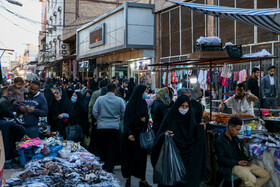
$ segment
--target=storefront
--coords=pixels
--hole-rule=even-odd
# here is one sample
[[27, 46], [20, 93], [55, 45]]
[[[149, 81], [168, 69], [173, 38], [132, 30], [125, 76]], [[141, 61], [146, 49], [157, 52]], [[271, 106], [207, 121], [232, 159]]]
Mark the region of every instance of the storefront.
[[89, 59], [96, 59], [96, 68], [90, 71], [96, 75], [96, 78], [106, 78], [111, 79], [112, 77], [123, 78], [134, 78], [136, 83], [140, 83], [145, 84], [153, 90], [155, 89], [155, 80], [150, 67], [147, 65], [154, 63], [155, 54], [154, 50], [155, 36], [155, 26], [154, 5], [134, 3], [126, 3], [94, 20], [90, 23], [83, 26], [77, 30], [77, 59], [81, 61], [85, 61]]

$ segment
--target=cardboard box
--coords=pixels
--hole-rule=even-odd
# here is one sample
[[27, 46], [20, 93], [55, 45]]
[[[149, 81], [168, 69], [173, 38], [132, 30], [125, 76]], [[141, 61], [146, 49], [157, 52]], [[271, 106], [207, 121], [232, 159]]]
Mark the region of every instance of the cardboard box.
[[228, 54], [226, 50], [222, 50], [224, 51], [203, 51], [195, 52], [190, 54], [189, 59], [214, 59], [221, 58], [221, 59], [225, 58], [229, 58]]
[[4, 186], [3, 174], [4, 170], [5, 156], [4, 144], [3, 141], [2, 133], [0, 130], [0, 187], [3, 186]]

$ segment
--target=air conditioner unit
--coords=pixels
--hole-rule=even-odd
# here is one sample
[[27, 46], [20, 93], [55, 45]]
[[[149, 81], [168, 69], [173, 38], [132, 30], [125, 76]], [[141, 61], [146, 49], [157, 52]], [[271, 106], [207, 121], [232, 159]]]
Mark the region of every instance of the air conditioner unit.
[[49, 26], [50, 22], [49, 19], [48, 21], [47, 19], [46, 24], [48, 24]]
[[58, 12], [62, 12], [62, 7], [60, 5], [58, 8]]
[[52, 20], [53, 20], [53, 17], [51, 15], [49, 19]]
[[53, 16], [57, 17], [55, 16], [57, 16], [57, 12], [53, 12]]
[[60, 51], [60, 55], [62, 56], [66, 56], [70, 55], [70, 45], [67, 43], [62, 43], [60, 47], [61, 48]]
[[57, 27], [55, 26], [54, 25], [52, 29], [55, 31], [57, 30]]

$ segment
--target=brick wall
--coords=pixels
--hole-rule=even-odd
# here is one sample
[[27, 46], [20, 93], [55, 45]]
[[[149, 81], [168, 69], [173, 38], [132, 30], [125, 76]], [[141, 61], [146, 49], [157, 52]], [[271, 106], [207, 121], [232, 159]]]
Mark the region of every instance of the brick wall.
[[[108, 3], [98, 3], [93, 1], [95, 0], [82, 0], [84, 1], [79, 0], [78, 3], [74, 0], [65, 0], [65, 20], [64, 22], [66, 27], [64, 28], [63, 33], [63, 40], [67, 42], [67, 41], [71, 42], [75, 41], [75, 39], [76, 29], [82, 26], [83, 24], [93, 20], [98, 17], [115, 8], [119, 5], [126, 2], [147, 3], [154, 3], [155, 0], [102, 0], [108, 2], [113, 2], [112, 4]], [[76, 6], [79, 7], [76, 11]]]

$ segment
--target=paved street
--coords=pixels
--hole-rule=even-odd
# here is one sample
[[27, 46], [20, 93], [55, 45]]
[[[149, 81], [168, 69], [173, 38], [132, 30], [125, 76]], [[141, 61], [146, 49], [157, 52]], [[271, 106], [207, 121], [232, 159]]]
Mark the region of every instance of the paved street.
[[[153, 183], [153, 168], [151, 164], [150, 157], [149, 155], [148, 157], [147, 166], [146, 175], [146, 179], [150, 185], [153, 185], [151, 186], [155, 187], [158, 185], [154, 184]], [[124, 187], [126, 181], [127, 180], [123, 178], [121, 172], [121, 168], [120, 166], [116, 166], [114, 172], [116, 176], [120, 181], [120, 186], [123, 187]], [[134, 187], [138, 187], [139, 185], [139, 179], [132, 177], [131, 186]], [[201, 183], [201, 187], [210, 187], [210, 186], [202, 184]]]

